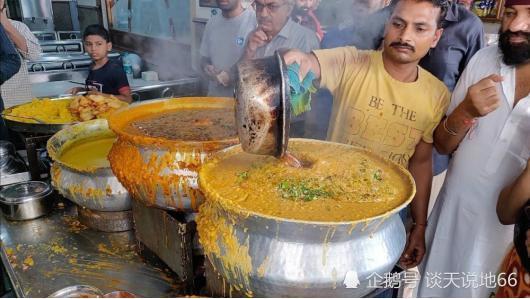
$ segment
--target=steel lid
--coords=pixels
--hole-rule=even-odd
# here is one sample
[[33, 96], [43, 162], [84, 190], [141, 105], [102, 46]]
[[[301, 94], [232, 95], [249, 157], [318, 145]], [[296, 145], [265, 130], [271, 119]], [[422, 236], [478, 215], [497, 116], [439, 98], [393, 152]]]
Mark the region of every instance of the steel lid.
[[13, 204], [18, 204], [35, 200], [41, 199], [51, 194], [53, 191], [49, 183], [38, 181], [29, 181], [11, 185], [0, 192], [0, 202], [10, 205]]

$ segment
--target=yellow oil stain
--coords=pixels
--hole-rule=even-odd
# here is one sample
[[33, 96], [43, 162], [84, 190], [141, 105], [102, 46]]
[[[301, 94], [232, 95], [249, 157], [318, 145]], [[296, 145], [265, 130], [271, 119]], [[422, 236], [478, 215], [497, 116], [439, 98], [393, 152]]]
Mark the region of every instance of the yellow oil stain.
[[243, 283], [237, 285], [233, 286], [240, 291], [250, 291], [250, 276], [252, 273], [252, 262], [249, 253], [249, 240], [248, 236], [242, 243], [237, 237], [233, 225], [228, 225], [229, 221], [220, 216], [216, 207], [207, 202], [201, 206], [201, 210], [197, 219], [197, 225], [200, 241], [206, 254], [210, 257], [214, 256], [221, 261], [224, 272], [229, 277], [225, 277], [230, 281], [239, 281]]
[[23, 264], [29, 267], [31, 267], [35, 265], [35, 263], [32, 257], [33, 256], [29, 256], [24, 259]]
[[267, 269], [269, 265], [270, 261], [270, 256], [266, 256], [262, 263], [258, 268], [257, 271], [258, 277], [264, 277]]
[[67, 249], [61, 245], [57, 244], [58, 243], [55, 243], [51, 244], [51, 251], [56, 254], [65, 254], [67, 253]]

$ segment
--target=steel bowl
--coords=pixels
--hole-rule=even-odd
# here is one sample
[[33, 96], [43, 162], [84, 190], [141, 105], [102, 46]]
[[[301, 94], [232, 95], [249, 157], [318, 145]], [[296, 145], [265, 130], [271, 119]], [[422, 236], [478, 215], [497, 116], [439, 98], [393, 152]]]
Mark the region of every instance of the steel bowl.
[[113, 113], [109, 119], [110, 128], [115, 132], [118, 137], [109, 154], [109, 158], [113, 172], [133, 197], [148, 206], [152, 206], [168, 210], [176, 210], [190, 212], [195, 212], [205, 199], [197, 185], [198, 170], [203, 163], [217, 151], [239, 143], [236, 136], [222, 140], [206, 141], [171, 140], [132, 134], [126, 129], [129, 123], [137, 119], [173, 110], [192, 109], [233, 108], [234, 100], [229, 98], [199, 97], [161, 99], [137, 103], [121, 109]]
[[103, 292], [97, 288], [92, 286], [86, 285], [76, 285], [70, 286], [57, 291], [52, 294], [47, 297], [49, 298], [99, 298], [103, 297]]
[[11, 185], [0, 191], [0, 208], [7, 219], [12, 220], [29, 220], [37, 218], [47, 214], [53, 209], [53, 200], [52, 196], [53, 190], [48, 183], [37, 181], [29, 181]]
[[[215, 174], [210, 172], [217, 159], [223, 159], [224, 155], [242, 150], [238, 145], [224, 151], [211, 161], [204, 164], [199, 177], [199, 184], [207, 199], [200, 209], [197, 221], [199, 236], [205, 252], [215, 269], [231, 285], [243, 294], [256, 297], [362, 297], [372, 292], [374, 286], [370, 287], [370, 279], [384, 276], [392, 270], [403, 251], [406, 243], [406, 233], [404, 225], [398, 213], [409, 204], [415, 193], [415, 185], [412, 176], [403, 168], [366, 151], [352, 146], [327, 142], [332, 146], [343, 146], [355, 151], [361, 151], [375, 159], [386, 161], [389, 167], [401, 175], [407, 191], [406, 197], [400, 205], [383, 214], [357, 221], [333, 222], [302, 221], [265, 215], [246, 210], [239, 210], [227, 204], [220, 196], [214, 186], [209, 184], [206, 178]], [[314, 140], [292, 139], [291, 142], [305, 142], [309, 148], [313, 142], [323, 142]]]
[[110, 167], [104, 167], [82, 170], [73, 168], [61, 161], [61, 153], [71, 145], [98, 137], [115, 137], [114, 133], [108, 128], [108, 122], [104, 119], [99, 119], [81, 123], [67, 128], [60, 131], [54, 135], [48, 140], [47, 147], [48, 154], [54, 161], [51, 169], [52, 185], [56, 189], [66, 198], [81, 206], [91, 210], [105, 212], [114, 212], [130, 210], [132, 208], [131, 199], [128, 192], [121, 184], [113, 173]]
[[280, 51], [276, 51], [274, 55], [269, 57], [241, 62], [236, 66], [237, 78], [235, 90], [236, 104], [236, 121], [239, 137], [243, 150], [250, 153], [280, 157], [284, 155], [288, 145], [290, 122], [290, 96], [287, 69]]

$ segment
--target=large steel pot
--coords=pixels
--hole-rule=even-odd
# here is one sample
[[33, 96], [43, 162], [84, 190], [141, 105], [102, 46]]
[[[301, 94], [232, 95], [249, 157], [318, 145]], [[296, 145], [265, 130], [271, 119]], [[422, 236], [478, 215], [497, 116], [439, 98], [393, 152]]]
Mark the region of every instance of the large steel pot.
[[120, 183], [112, 171], [110, 167], [103, 167], [91, 169], [76, 169], [69, 166], [61, 161], [61, 153], [71, 145], [95, 138], [110, 137], [115, 137], [114, 133], [108, 128], [107, 120], [103, 119], [99, 119], [81, 123], [67, 128], [60, 131], [51, 137], [47, 144], [47, 150], [50, 156], [54, 161], [51, 169], [52, 185], [65, 197], [77, 204], [88, 209], [96, 211], [109, 212], [125, 211], [131, 209], [131, 199], [128, 192]]
[[109, 155], [112, 169], [120, 181], [132, 195], [134, 199], [142, 202], [148, 206], [155, 206], [166, 210], [196, 211], [205, 198], [199, 190], [197, 180], [199, 167], [212, 155], [217, 151], [238, 143], [237, 136], [225, 140], [203, 141], [171, 140], [132, 134], [125, 129], [134, 120], [151, 115], [181, 109], [234, 108], [234, 100], [230, 98], [189, 97], [185, 98], [161, 99], [141, 102], [119, 110], [112, 114], [109, 120], [110, 127], [118, 136], [117, 142], [115, 142]]
[[[347, 222], [315, 222], [278, 218], [251, 212], [238, 210], [228, 205], [205, 179], [212, 163], [206, 163], [202, 168], [199, 182], [207, 200], [201, 207], [197, 221], [200, 240], [206, 254], [216, 270], [234, 287], [250, 296], [263, 297], [361, 297], [373, 291], [369, 286], [370, 279], [381, 277], [390, 272], [400, 257], [406, 242], [406, 232], [398, 212], [409, 204], [415, 193], [415, 186], [411, 175], [404, 169], [389, 162], [389, 166], [398, 171], [404, 178], [409, 196], [396, 208], [382, 215], [357, 221]], [[234, 151], [242, 151], [239, 145], [226, 150], [214, 159], [223, 159], [224, 155]], [[291, 139], [291, 143], [306, 142], [310, 147], [313, 140]], [[364, 151], [353, 146], [333, 144], [333, 146], [348, 146], [353, 151]]]

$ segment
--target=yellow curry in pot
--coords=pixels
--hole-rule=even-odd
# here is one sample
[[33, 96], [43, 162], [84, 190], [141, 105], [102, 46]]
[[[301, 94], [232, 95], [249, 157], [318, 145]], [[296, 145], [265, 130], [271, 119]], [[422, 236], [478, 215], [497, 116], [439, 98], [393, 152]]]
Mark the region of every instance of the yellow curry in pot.
[[60, 155], [60, 161], [69, 167], [78, 170], [90, 171], [99, 168], [111, 167], [107, 157], [116, 138], [114, 137], [104, 136], [106, 137], [96, 137], [74, 143], [64, 150]]
[[250, 213], [255, 213], [268, 216], [305, 221], [340, 222], [355, 221], [382, 215], [401, 205], [412, 197], [415, 191], [411, 178], [404, 169], [370, 153], [353, 147], [325, 142], [291, 140], [289, 146], [289, 151], [310, 166], [302, 169], [289, 167], [275, 158], [244, 153], [240, 148], [221, 154], [219, 158], [213, 160], [204, 165], [200, 173], [201, 190], [206, 193], [208, 200], [218, 200], [224, 206]]

